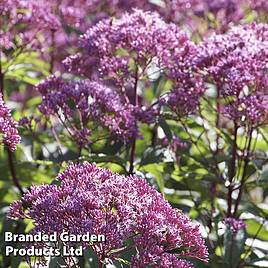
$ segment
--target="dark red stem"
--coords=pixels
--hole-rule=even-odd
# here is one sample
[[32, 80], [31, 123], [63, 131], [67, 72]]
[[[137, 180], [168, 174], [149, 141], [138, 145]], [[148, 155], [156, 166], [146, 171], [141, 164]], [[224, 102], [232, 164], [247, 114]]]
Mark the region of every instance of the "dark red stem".
[[[136, 139], [134, 136], [133, 140], [130, 153], [130, 156], [129, 163], [130, 161], [129, 172], [127, 173], [132, 174], [133, 174], [134, 168], [134, 163], [136, 147]], [[138, 96], [137, 92], [138, 80], [138, 66], [136, 66], [135, 80], [134, 87], [134, 105], [136, 106], [138, 103]]]
[[238, 127], [236, 122], [235, 121], [234, 134], [234, 138], [232, 152], [232, 160], [229, 172], [229, 178], [228, 193], [228, 197], [227, 201], [228, 205], [227, 215], [228, 217], [231, 215], [232, 211], [232, 202], [233, 184], [233, 179], [235, 175], [236, 171], [236, 162], [237, 144], [237, 135]]
[[236, 200], [235, 206], [233, 214], [235, 216], [237, 212], [238, 208], [239, 205], [242, 197], [244, 185], [245, 185], [246, 181], [247, 168], [249, 163], [250, 150], [251, 146], [252, 136], [253, 129], [251, 129], [249, 133], [249, 142], [247, 148], [247, 150], [243, 172], [241, 180], [241, 184], [240, 184], [238, 196]]

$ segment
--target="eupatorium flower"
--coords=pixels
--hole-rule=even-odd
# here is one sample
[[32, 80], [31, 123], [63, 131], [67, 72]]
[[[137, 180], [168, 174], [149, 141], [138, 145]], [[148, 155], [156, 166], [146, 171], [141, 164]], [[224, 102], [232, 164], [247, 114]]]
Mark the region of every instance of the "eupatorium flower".
[[17, 130], [17, 125], [13, 119], [12, 119], [10, 111], [7, 107], [3, 100], [2, 96], [0, 94], [0, 142], [1, 142], [7, 146], [11, 151], [15, 151], [17, 145], [20, 141], [20, 137]]
[[242, 230], [246, 228], [246, 225], [244, 221], [243, 220], [229, 217], [230, 218], [226, 218], [224, 219], [224, 223], [229, 229], [230, 227], [231, 233], [235, 235], [239, 230]]
[[[178, 23], [184, 27], [190, 28], [193, 32], [198, 29], [202, 31], [203, 26], [205, 25], [209, 28], [216, 28], [217, 31], [224, 32], [232, 25], [239, 22], [243, 18], [244, 14], [244, 6], [249, 0], [166, 0], [161, 2], [163, 4], [157, 10], [165, 19], [166, 21], [170, 21]], [[200, 28], [200, 23], [205, 19], [206, 23], [201, 27]]]
[[[69, 55], [70, 50], [74, 50], [78, 41], [80, 33], [84, 32], [91, 26], [100, 20], [108, 17], [111, 15], [119, 16], [124, 12], [134, 7], [151, 8], [156, 7], [156, 5], [150, 3], [146, 0], [135, 1], [129, 0], [128, 1], [124, 0], [78, 0], [74, 1], [64, 0], [46, 0], [45, 3], [48, 8], [53, 11], [52, 15], [60, 22], [60, 24], [56, 31], [45, 33], [44, 41], [41, 45], [46, 48], [45, 58], [50, 60], [52, 64], [57, 66], [58, 69], [62, 67], [61, 62], [65, 57]], [[52, 46], [54, 50], [50, 50]], [[42, 1], [39, 0], [38, 3]]]
[[195, 79], [183, 80], [178, 88], [172, 90], [168, 96], [163, 99], [163, 103], [170, 107], [173, 112], [180, 116], [184, 116], [194, 113], [197, 108], [199, 104], [199, 101], [205, 91], [205, 87], [203, 81], [200, 77], [196, 77]]
[[40, 232], [48, 234], [66, 231], [72, 234], [83, 234], [87, 232], [94, 234], [103, 234], [107, 237], [105, 243], [98, 243], [91, 245], [87, 243], [81, 244], [86, 248], [91, 247], [101, 261], [108, 258], [111, 262], [120, 255], [120, 251], [125, 252], [129, 250], [133, 252], [131, 262], [133, 267], [143, 267], [152, 266], [169, 268], [172, 263], [177, 267], [192, 267], [190, 261], [182, 258], [187, 257], [207, 261], [208, 253], [197, 225], [193, 225], [187, 216], [172, 208], [164, 198], [143, 179], [133, 176], [128, 177], [114, 173], [105, 169], [99, 168], [92, 164], [86, 162], [82, 164], [72, 164], [62, 173], [58, 175], [59, 185], [44, 185], [31, 188], [20, 201], [13, 203], [10, 212], [10, 217], [17, 218], [29, 218], [33, 220], [34, 224], [33, 232]]
[[57, 17], [53, 13], [52, 7], [45, 2], [47, 1], [40, 1], [30, 0], [26, 1], [16, 0], [8, 0], [0, 2], [0, 11], [1, 15], [0, 20], [0, 47], [8, 49], [18, 42], [15, 38], [19, 36], [24, 45], [34, 40], [39, 32], [42, 30], [48, 30], [57, 29], [60, 25]]
[[264, 14], [268, 12], [268, 4], [266, 0], [249, 0], [250, 8], [252, 8], [254, 10], [258, 11], [260, 13], [264, 13]]
[[[65, 82], [63, 79], [52, 76], [38, 85], [38, 89], [42, 96], [43, 101], [39, 108], [42, 113], [46, 115], [57, 115], [61, 120], [66, 122], [74, 138], [78, 141], [83, 141], [83, 145], [90, 142], [85, 138], [90, 135], [90, 131], [86, 128], [95, 128], [90, 124], [95, 123], [95, 127], [100, 125], [106, 129], [116, 137], [128, 141], [140, 135], [137, 127], [138, 122], [148, 123], [152, 123], [155, 111], [152, 109], [147, 109], [142, 106], [136, 106], [132, 104], [114, 90], [98, 82], [86, 80], [78, 82]], [[74, 123], [78, 120], [79, 124]]]
[[[181, 32], [179, 28], [173, 24], [167, 24], [161, 19], [157, 13], [148, 12], [144, 12], [140, 10], [134, 10], [132, 14], [126, 13], [119, 19], [110, 19], [104, 20], [89, 29], [86, 34], [82, 36], [81, 45], [85, 50], [81, 57], [89, 70], [97, 66], [100, 75], [115, 79], [121, 82], [126, 74], [128, 79], [130, 75], [134, 77], [138, 67], [144, 69], [152, 62], [161, 68], [181, 67], [184, 71], [188, 66], [188, 56], [195, 51], [194, 45], [189, 40], [185, 33]], [[91, 66], [91, 62], [95, 62], [96, 66]], [[71, 66], [72, 60], [66, 63]], [[74, 65], [75, 69], [80, 66]], [[179, 68], [176, 72], [180, 72]]]
[[232, 103], [223, 108], [223, 112], [226, 116], [237, 121], [238, 123], [239, 121], [242, 126], [244, 123], [249, 123], [249, 124], [257, 126], [266, 123], [267, 118], [268, 114], [268, 96], [266, 95], [260, 94], [258, 95], [252, 95], [241, 98], [240, 98], [234, 103]]
[[[70, 57], [64, 62], [69, 71], [77, 73], [91, 78], [97, 76], [104, 80], [109, 81], [121, 89], [121, 92], [127, 96], [128, 88], [137, 93], [137, 87], [145, 86], [144, 81], [151, 81], [160, 76], [164, 76], [173, 82], [171, 99], [169, 103], [171, 108], [175, 108], [174, 101], [178, 101], [184, 115], [195, 108], [199, 98], [202, 94], [204, 90], [202, 80], [198, 79], [192, 59], [195, 57], [197, 52], [196, 47], [189, 39], [186, 34], [179, 29], [174, 23], [167, 24], [155, 13], [138, 10], [134, 10], [131, 14], [126, 13], [121, 18], [104, 20], [89, 29], [86, 34], [82, 36], [81, 43], [82, 52], [78, 54]], [[136, 101], [130, 98], [130, 102], [135, 103]], [[191, 95], [191, 99], [186, 97]]]
[[246, 0], [203, 0], [203, 11], [207, 13], [212, 13], [215, 17], [215, 18], [218, 22], [221, 32], [222, 32], [226, 31], [229, 27], [228, 26], [229, 23], [235, 23], [242, 19], [244, 14], [243, 13], [243, 5], [245, 1]]
[[196, 65], [200, 66], [207, 76], [207, 81], [215, 83], [220, 96], [225, 100], [226, 106], [224, 110], [224, 114], [237, 121], [238, 124], [258, 124], [265, 121], [267, 117], [267, 86], [268, 40], [268, 26], [264, 24], [251, 24], [249, 25], [235, 27], [225, 34], [221, 35], [215, 35], [200, 45], [200, 52], [197, 58]]

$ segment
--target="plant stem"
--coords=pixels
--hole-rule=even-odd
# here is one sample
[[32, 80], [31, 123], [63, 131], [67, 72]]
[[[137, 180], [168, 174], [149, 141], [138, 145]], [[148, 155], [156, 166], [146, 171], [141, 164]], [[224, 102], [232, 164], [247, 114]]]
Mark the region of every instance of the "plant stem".
[[4, 76], [2, 72], [2, 68], [1, 55], [1, 49], [0, 52], [0, 92], [3, 98], [4, 98]]
[[[136, 139], [134, 136], [133, 140], [130, 153], [130, 156], [129, 163], [130, 161], [129, 172], [127, 173], [132, 174], [133, 174], [134, 168], [134, 163], [136, 147]], [[135, 78], [134, 87], [134, 104], [135, 106], [138, 105], [138, 96], [137, 92], [138, 80], [138, 66], [136, 66]]]
[[152, 130], [152, 134], [151, 145], [153, 147], [155, 147], [157, 142], [157, 133], [158, 123], [156, 123], [153, 128]]
[[232, 211], [232, 202], [233, 184], [233, 179], [235, 175], [236, 171], [236, 164], [237, 138], [238, 127], [236, 122], [234, 122], [234, 136], [232, 152], [232, 158], [230, 167], [229, 172], [229, 178], [228, 193], [228, 197], [227, 202], [228, 206], [227, 211], [227, 217], [229, 217], [231, 215]]
[[[7, 148], [8, 159], [8, 163], [12, 179], [12, 180], [14, 184], [18, 189], [22, 196], [24, 193], [24, 192], [21, 185], [20, 184], [18, 179], [16, 175], [15, 165], [14, 164], [13, 153]], [[2, 95], [2, 96], [4, 100], [4, 75], [2, 71], [1, 56], [1, 54], [0, 55], [0, 91]], [[0, 52], [1, 53], [1, 51]]]
[[54, 65], [55, 57], [54, 53], [55, 47], [55, 30], [51, 30], [51, 39], [52, 45], [51, 43], [50, 59], [49, 73], [51, 74], [53, 73]]
[[249, 140], [247, 148], [245, 162], [243, 170], [242, 178], [241, 179], [241, 183], [239, 189], [238, 197], [237, 197], [233, 214], [235, 216], [237, 212], [238, 208], [239, 205], [242, 197], [243, 191], [244, 186], [246, 181], [246, 173], [249, 162], [250, 150], [251, 146], [252, 136], [253, 128], [251, 128], [249, 132]]
[[[254, 243], [262, 229], [265, 223], [265, 222], [264, 218], [263, 220], [256, 232], [253, 238], [252, 239], [252, 240], [251, 244], [248, 249], [245, 253], [243, 258], [240, 261], [239, 265], [245, 264], [244, 263], [244, 262], [248, 257], [252, 250]], [[240, 265], [239, 267], [241, 267]]]
[[[220, 125], [220, 114], [221, 116], [220, 109], [220, 93], [218, 88], [217, 86], [217, 91], [216, 104], [216, 108], [217, 112], [216, 115], [216, 128], [218, 129]], [[219, 138], [220, 138], [218, 133], [217, 131], [216, 138], [216, 150], [215, 154], [218, 154], [219, 150]]]
[[133, 174], [134, 168], [134, 161], [135, 155], [136, 143], [136, 139], [134, 139], [133, 143], [132, 143], [130, 155], [130, 161], [129, 159], [130, 163], [129, 172], [127, 173], [132, 174]]
[[25, 194], [24, 193], [22, 186], [21, 186], [19, 181], [17, 177], [14, 163], [13, 153], [8, 149], [7, 150], [8, 158], [8, 162], [11, 175], [14, 185], [17, 187], [21, 195]]
[[104, 266], [103, 261], [104, 259], [102, 254], [100, 259], [98, 259], [98, 268], [103, 268]]

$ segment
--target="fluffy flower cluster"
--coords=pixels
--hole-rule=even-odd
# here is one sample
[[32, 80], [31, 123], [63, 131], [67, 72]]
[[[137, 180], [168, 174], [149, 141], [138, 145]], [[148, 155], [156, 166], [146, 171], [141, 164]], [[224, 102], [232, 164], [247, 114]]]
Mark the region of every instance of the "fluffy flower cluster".
[[145, 78], [150, 81], [155, 76], [165, 75], [173, 81], [173, 87], [172, 94], [167, 102], [175, 110], [179, 100], [181, 109], [185, 114], [194, 109], [200, 96], [204, 91], [202, 80], [197, 78], [192, 61], [197, 52], [196, 47], [189, 39], [186, 34], [179, 29], [175, 24], [167, 24], [155, 13], [136, 10], [130, 14], [126, 13], [120, 19], [114, 20], [109, 19], [100, 22], [88, 30], [86, 34], [82, 36], [81, 45], [83, 52], [65, 60], [65, 64], [70, 71], [78, 72], [88, 77], [96, 75], [102, 79], [114, 81], [120, 88], [122, 92], [126, 92], [130, 88], [134, 91], [137, 86], [137, 81], [141, 81]]
[[199, 26], [200, 19], [208, 19], [212, 23], [206, 26], [216, 28], [222, 32], [226, 31], [230, 27], [228, 26], [238, 22], [243, 18], [244, 14], [244, 6], [249, 0], [167, 0], [163, 2], [163, 6], [158, 8], [157, 10], [166, 20], [178, 23], [182, 25], [186, 25], [192, 29], [192, 30], [196, 30]]
[[230, 228], [231, 232], [235, 235], [239, 230], [242, 230], [246, 228], [246, 225], [244, 221], [240, 219], [232, 218], [227, 218], [224, 220], [224, 224], [229, 228]]
[[172, 90], [168, 97], [163, 99], [163, 103], [164, 103], [170, 107], [173, 112], [180, 116], [184, 116], [194, 113], [197, 108], [199, 104], [199, 101], [205, 91], [205, 89], [204, 84], [202, 79], [196, 77], [195, 79], [183, 80], [182, 83], [182, 87], [177, 88]]
[[7, 146], [11, 151], [15, 151], [17, 145], [20, 141], [20, 137], [17, 130], [17, 125], [11, 116], [10, 111], [7, 107], [2, 98], [2, 96], [0, 96], [0, 142], [1, 142]]
[[87, 22], [87, 18], [90, 14], [91, 23], [112, 15], [120, 15], [126, 11], [135, 8], [140, 8], [153, 10], [157, 9], [157, 5], [154, 4], [147, 0], [136, 1], [134, 0], [79, 0], [75, 1], [63, 0], [49, 0], [48, 3], [58, 7], [57, 11], [59, 15], [63, 20], [67, 24], [75, 26], [81, 30], [87, 25], [89, 25], [89, 19]]
[[165, 17], [167, 17], [169, 21], [178, 22], [182, 22], [182, 18], [183, 19], [187, 16], [191, 16], [196, 12], [200, 10], [203, 6], [203, 0], [166, 0], [162, 2], [164, 2], [163, 9], [159, 9], [159, 13], [160, 11], [161, 15], [164, 11], [166, 15]]
[[[180, 63], [184, 68], [187, 63], [187, 56], [194, 52], [194, 47], [185, 34], [178, 29], [174, 24], [167, 24], [161, 19], [157, 13], [148, 12], [144, 12], [140, 10], [135, 10], [130, 14], [126, 13], [119, 19], [114, 20], [110, 19], [104, 20], [98, 23], [89, 29], [86, 34], [82, 36], [81, 45], [86, 51], [81, 57], [85, 59], [85, 63], [88, 69], [92, 68], [89, 63], [93, 62], [97, 65], [100, 75], [112, 77], [120, 81], [124, 75], [129, 75], [132, 59], [135, 65], [145, 70], [152, 61], [160, 67], [174, 67], [175, 60], [181, 58]], [[75, 64], [74, 69], [80, 69]]]
[[228, 24], [237, 22], [243, 18], [243, 9], [242, 7], [245, 0], [203, 0], [204, 12], [209, 12], [213, 14], [217, 20], [220, 25], [220, 31], [224, 31], [228, 29]]
[[[136, 106], [130, 103], [114, 90], [97, 82], [86, 80], [79, 82], [66, 82], [58, 77], [52, 76], [45, 81], [39, 84], [38, 89], [42, 95], [43, 101], [39, 108], [42, 113], [46, 115], [55, 115], [68, 124], [73, 137], [83, 145], [89, 142], [87, 138], [91, 133], [87, 128], [90, 123], [96, 123], [107, 129], [118, 138], [128, 141], [139, 135], [138, 126], [138, 122], [148, 123], [149, 124], [153, 122], [155, 110], [147, 110], [142, 106]], [[75, 124], [76, 119], [80, 124]]]
[[[49, 48], [53, 46], [53, 56], [50, 60], [59, 63], [67, 55], [71, 47], [74, 48], [78, 40], [78, 33], [83, 33], [92, 25], [102, 19], [112, 16], [119, 17], [125, 12], [135, 8], [139, 8], [143, 10], [157, 11], [167, 21], [176, 22], [186, 22], [190, 25], [194, 23], [193, 17], [197, 15], [202, 17], [206, 17], [208, 13], [213, 13], [219, 23], [226, 27], [230, 21], [237, 21], [242, 17], [241, 6], [242, 0], [237, 1], [231, 0], [212, 1], [202, 0], [175, 0], [153, 1], [143, 0], [137, 1], [127, 0], [93, 0], [95, 1], [83, 0], [72, 1], [66, 0], [42, 0], [36, 1], [30, 0], [26, 1], [14, 0], [8, 0], [0, 4], [0, 10], [1, 16], [0, 21], [0, 25], [3, 26], [0, 30], [0, 47], [9, 48], [14, 44], [14, 37], [19, 35], [25, 44], [35, 38], [41, 40], [35, 40], [38, 45], [42, 46], [44, 54], [46, 58], [51, 57]], [[43, 38], [39, 34], [41, 30], [43, 34]]]
[[0, 4], [0, 47], [7, 49], [11, 47], [16, 42], [15, 37], [19, 36], [21, 40], [25, 43], [33, 41], [33, 40], [39, 32], [41, 30], [50, 30], [59, 28], [60, 23], [57, 17], [54, 15], [50, 5], [47, 4], [46, 1], [40, 1], [30, 0], [26, 1], [16, 0], [8, 0], [6, 1], [1, 1]]
[[263, 13], [264, 13], [264, 14], [268, 12], [268, 5], [267, 1], [263, 0], [249, 0], [250, 6], [250, 7], [258, 12]]
[[150, 3], [146, 0], [135, 1], [117, 0], [78, 0], [74, 1], [64, 0], [46, 0], [46, 5], [50, 6], [51, 10], [53, 10], [53, 14], [60, 22], [60, 26], [54, 33], [45, 33], [45, 45], [48, 49], [48, 55], [52, 45], [53, 47], [53, 56], [52, 60], [56, 63], [58, 68], [61, 67], [60, 62], [68, 55], [71, 48], [74, 49], [79, 39], [80, 33], [84, 33], [89, 27], [100, 20], [108, 17], [112, 15], [118, 16], [125, 11], [135, 7], [138, 7], [146, 9], [156, 8], [156, 5]]
[[[179, 5], [168, 0], [161, 3], [156, 3], [146, 0], [135, 1], [129, 0], [95, 0], [91, 1], [87, 0], [79, 0], [75, 1], [63, 0], [41, 0], [37, 1], [33, 0], [9, 0], [0, 3], [0, 11], [1, 15], [0, 22], [0, 46], [6, 49], [10, 48], [18, 41], [15, 37], [19, 37], [24, 44], [31, 43], [42, 47], [42, 51], [48, 60], [52, 51], [48, 48], [53, 48], [53, 56], [50, 60], [59, 64], [62, 59], [67, 56], [70, 48], [74, 48], [78, 40], [79, 34], [84, 32], [95, 23], [112, 15], [117, 17], [134, 8], [139, 8], [145, 10], [157, 11], [167, 18], [171, 21], [177, 20], [176, 16], [170, 16], [170, 12], [166, 12], [168, 9], [176, 11], [177, 14], [190, 9], [187, 1], [180, 1]], [[175, 4], [177, 8], [174, 10]], [[181, 8], [178, 10], [178, 6]]]
[[201, 45], [197, 63], [207, 75], [207, 80], [215, 84], [219, 92], [220, 96], [224, 98], [227, 105], [224, 110], [225, 115], [232, 119], [236, 120], [238, 124], [258, 124], [266, 119], [268, 110], [267, 101], [267, 73], [268, 53], [268, 27], [264, 24], [252, 24], [243, 26], [235, 27], [227, 33], [222, 35], [215, 35]]
[[[59, 185], [45, 185], [31, 188], [20, 201], [16, 201], [11, 207], [10, 216], [14, 218], [31, 218], [34, 222], [34, 232], [52, 233], [66, 231], [73, 234], [83, 234], [87, 232], [94, 234], [103, 234], [107, 237], [105, 243], [96, 243], [91, 246], [101, 261], [105, 258], [112, 260], [120, 255], [120, 251], [134, 250], [132, 260], [132, 267], [146, 267], [150, 266], [165, 267], [192, 267], [191, 262], [182, 259], [187, 256], [205, 261], [207, 260], [208, 253], [197, 225], [193, 225], [185, 215], [172, 208], [163, 198], [163, 196], [154, 189], [144, 180], [135, 176], [127, 177], [113, 173], [108, 170], [99, 168], [92, 164], [86, 162], [82, 164], [72, 164], [62, 173], [58, 175]], [[83, 247], [90, 247], [87, 242]], [[135, 246], [127, 245], [127, 241]]]
[[92, 0], [78, 0], [74, 1], [64, 0], [8, 0], [4, 2], [1, 0], [0, 7], [1, 16], [0, 21], [0, 46], [7, 49], [13, 46], [18, 41], [14, 38], [19, 36], [24, 44], [30, 43], [42, 48], [43, 56], [51, 61], [53, 65], [57, 64], [57, 67], [61, 67], [60, 62], [69, 54], [70, 48], [74, 48], [79, 38], [79, 34], [84, 32], [93, 24], [100, 20], [108, 17], [111, 15], [119, 16], [124, 12], [133, 8], [141, 8], [147, 10], [157, 10], [158, 6], [146, 0], [135, 1], [129, 0]]
[[229, 117], [235, 120], [240, 122], [242, 124], [246, 121], [251, 125], [257, 125], [255, 126], [261, 125], [265, 123], [267, 123], [268, 109], [268, 96], [264, 95], [266, 96], [259, 94], [261, 95], [252, 95], [240, 98], [239, 98], [235, 104], [230, 104], [225, 107], [224, 108], [223, 112]]

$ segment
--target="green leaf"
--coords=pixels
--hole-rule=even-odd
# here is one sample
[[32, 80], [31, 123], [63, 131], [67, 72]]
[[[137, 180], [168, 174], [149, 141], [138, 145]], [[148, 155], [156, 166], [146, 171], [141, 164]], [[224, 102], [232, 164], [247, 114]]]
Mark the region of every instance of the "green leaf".
[[148, 180], [151, 185], [153, 185], [158, 188], [159, 191], [162, 192], [164, 191], [164, 177], [161, 171], [162, 168], [161, 165], [157, 164], [149, 164], [145, 166], [144, 165], [143, 169], [146, 173], [145, 175], [147, 180]]
[[161, 92], [161, 90], [159, 90], [159, 86], [162, 79], [161, 75], [160, 78], [159, 76], [155, 82], [154, 81], [153, 88], [153, 92], [155, 97], [159, 97], [159, 96]]
[[168, 140], [171, 141], [173, 136], [172, 133], [172, 132], [169, 126], [164, 118], [160, 117], [159, 120], [159, 124], [160, 126], [163, 130]]
[[86, 160], [91, 162], [100, 163], [113, 163], [118, 165], [124, 169], [125, 169], [126, 165], [126, 160], [118, 156], [114, 155], [108, 155], [100, 156], [96, 155], [92, 155], [88, 157], [83, 157], [80, 159]]
[[[248, 234], [253, 237], [255, 236], [257, 231], [261, 226], [261, 224], [255, 220], [253, 219], [251, 219], [246, 221], [246, 229]], [[257, 239], [264, 240], [264, 241], [268, 241], [268, 231], [265, 226], [262, 226], [262, 227], [257, 236]]]
[[157, 147], [155, 148], [150, 148], [146, 149], [140, 162], [140, 166], [143, 166], [154, 163], [158, 163], [162, 161], [164, 158], [164, 153], [165, 149]]
[[268, 181], [268, 170], [264, 170], [264, 172], [263, 170], [258, 180], [258, 183], [267, 183]]

